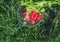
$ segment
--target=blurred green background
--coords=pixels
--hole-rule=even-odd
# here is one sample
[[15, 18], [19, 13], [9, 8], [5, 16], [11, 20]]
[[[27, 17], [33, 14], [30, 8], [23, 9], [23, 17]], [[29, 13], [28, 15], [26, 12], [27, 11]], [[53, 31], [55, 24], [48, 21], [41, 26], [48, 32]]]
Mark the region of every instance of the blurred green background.
[[[0, 42], [60, 42], [60, 0], [0, 0]], [[33, 9], [34, 9], [38, 12], [41, 12], [43, 16], [43, 19], [41, 19], [45, 21], [43, 22], [38, 23], [38, 25], [33, 27], [29, 27], [30, 25], [29, 23], [27, 27], [25, 25], [24, 27], [22, 23], [24, 22], [23, 19], [22, 15], [23, 16], [22, 14], [23, 8], [26, 8], [27, 9], [27, 13], [28, 12]], [[33, 26], [32, 24], [31, 26]]]

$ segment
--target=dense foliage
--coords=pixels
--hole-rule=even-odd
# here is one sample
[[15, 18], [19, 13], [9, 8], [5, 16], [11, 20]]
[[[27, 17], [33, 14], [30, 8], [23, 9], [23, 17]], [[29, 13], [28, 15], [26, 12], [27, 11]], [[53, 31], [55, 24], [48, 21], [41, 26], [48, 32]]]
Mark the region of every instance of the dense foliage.
[[[0, 0], [0, 42], [60, 42], [60, 1], [58, 0]], [[28, 13], [33, 10], [37, 12], [42, 14], [42, 18], [41, 21], [37, 22], [36, 24], [32, 24], [29, 22], [24, 20], [23, 17], [24, 8], [26, 8], [26, 12]]]

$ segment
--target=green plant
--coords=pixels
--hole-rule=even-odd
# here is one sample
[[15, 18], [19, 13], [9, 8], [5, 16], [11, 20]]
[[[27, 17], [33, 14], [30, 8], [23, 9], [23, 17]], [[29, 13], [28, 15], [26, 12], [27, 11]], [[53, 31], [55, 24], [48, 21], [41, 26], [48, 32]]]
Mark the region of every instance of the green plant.
[[[0, 42], [14, 42], [12, 41], [17, 42], [59, 42], [60, 40], [60, 21], [59, 23], [60, 19], [60, 1], [58, 0], [0, 0]], [[35, 10], [37, 12], [42, 13], [43, 17], [42, 20], [44, 20], [44, 22], [40, 22], [40, 24], [39, 22], [37, 23], [38, 25], [33, 26], [35, 25], [33, 24], [27, 24], [23, 25], [24, 22], [28, 22], [26, 21], [24, 21], [23, 18], [23, 12], [22, 14], [23, 10], [24, 7], [28, 8], [26, 9], [28, 13], [29, 12], [32, 10]]]

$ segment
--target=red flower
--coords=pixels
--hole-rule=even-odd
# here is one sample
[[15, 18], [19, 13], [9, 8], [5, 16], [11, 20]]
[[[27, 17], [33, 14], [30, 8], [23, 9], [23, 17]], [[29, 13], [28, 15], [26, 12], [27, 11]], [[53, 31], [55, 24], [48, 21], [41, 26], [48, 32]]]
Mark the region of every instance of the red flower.
[[[39, 13], [38, 12], [32, 11], [27, 15], [26, 11], [22, 13], [24, 14], [24, 20], [26, 20], [33, 24], [35, 23], [35, 21], [38, 22], [41, 19], [42, 15]], [[24, 9], [25, 10], [25, 9]], [[27, 16], [26, 16], [27, 15]]]

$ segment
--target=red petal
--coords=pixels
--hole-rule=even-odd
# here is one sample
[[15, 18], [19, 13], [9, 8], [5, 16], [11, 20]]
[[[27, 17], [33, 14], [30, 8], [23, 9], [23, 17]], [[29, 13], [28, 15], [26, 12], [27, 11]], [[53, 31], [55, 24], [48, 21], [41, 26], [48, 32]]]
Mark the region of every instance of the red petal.
[[36, 12], [35, 11], [31, 11], [31, 15], [33, 16]]
[[32, 17], [29, 17], [29, 21], [33, 24], [34, 24], [34, 21]]
[[38, 15], [37, 12], [34, 17], [36, 19]]
[[40, 14], [39, 13], [36, 19], [36, 21], [39, 21], [41, 19], [42, 15]]

